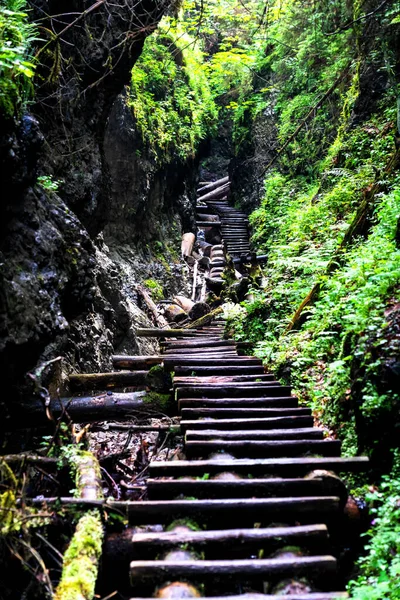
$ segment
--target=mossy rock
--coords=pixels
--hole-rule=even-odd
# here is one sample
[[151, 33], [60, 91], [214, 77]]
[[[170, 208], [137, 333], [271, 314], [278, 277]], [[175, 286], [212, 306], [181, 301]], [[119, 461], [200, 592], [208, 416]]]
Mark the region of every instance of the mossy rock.
[[165, 370], [163, 366], [159, 365], [156, 365], [151, 368], [146, 376], [146, 384], [150, 389], [151, 391], [156, 392], [160, 394], [165, 394], [169, 392], [172, 386], [172, 378], [170, 373]]

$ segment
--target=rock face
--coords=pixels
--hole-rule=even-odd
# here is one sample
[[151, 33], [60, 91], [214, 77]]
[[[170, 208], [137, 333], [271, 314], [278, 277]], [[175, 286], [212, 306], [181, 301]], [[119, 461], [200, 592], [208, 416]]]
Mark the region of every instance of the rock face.
[[[100, 3], [88, 14], [82, 12], [87, 6], [76, 0], [64, 5], [66, 15], [62, 22], [49, 19], [43, 25], [56, 33], [41, 56], [41, 72], [38, 77], [37, 105], [18, 124], [0, 118], [0, 175], [8, 190], [1, 207], [0, 278], [0, 359], [2, 380], [6, 388], [3, 400], [11, 401], [19, 394], [32, 390], [33, 381], [25, 375], [40, 364], [59, 355], [63, 357], [61, 372], [76, 370], [89, 371], [109, 368], [112, 352], [149, 353], [157, 351], [154, 342], [135, 339], [133, 328], [152, 326], [149, 320], [139, 307], [134, 285], [148, 278], [161, 280], [167, 293], [184, 292], [185, 268], [178, 259], [181, 232], [189, 230], [193, 222], [192, 165], [177, 165], [173, 173], [151, 163], [143, 147], [138, 157], [139, 136], [121, 94], [130, 77], [130, 70], [140, 53], [145, 36], [151, 32], [169, 5], [169, 1], [150, 2]], [[39, 0], [32, 9], [35, 17], [63, 12], [59, 2]], [[58, 191], [48, 191], [35, 184], [37, 174], [53, 174], [55, 180], [61, 180]], [[61, 382], [60, 369], [55, 383], [52, 365], [38, 384], [46, 385], [53, 379], [52, 390]]]

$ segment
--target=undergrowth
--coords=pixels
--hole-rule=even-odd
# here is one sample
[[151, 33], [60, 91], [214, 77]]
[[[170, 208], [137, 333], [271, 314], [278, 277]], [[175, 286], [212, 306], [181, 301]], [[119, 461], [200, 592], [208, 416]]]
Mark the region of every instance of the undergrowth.
[[26, 0], [3, 0], [0, 4], [0, 112], [7, 117], [17, 116], [22, 107], [32, 94], [32, 80], [34, 73], [34, 59], [32, 55], [32, 44], [36, 39], [37, 31], [35, 26], [28, 21]]

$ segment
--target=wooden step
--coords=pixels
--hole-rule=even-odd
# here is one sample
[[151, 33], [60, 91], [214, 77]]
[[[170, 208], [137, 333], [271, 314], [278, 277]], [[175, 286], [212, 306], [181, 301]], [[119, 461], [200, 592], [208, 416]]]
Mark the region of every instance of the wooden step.
[[193, 364], [186, 366], [177, 366], [175, 369], [176, 376], [191, 375], [194, 371], [196, 376], [218, 375], [222, 376], [227, 375], [242, 375], [261, 374], [269, 378], [270, 380], [273, 379], [273, 375], [269, 374], [265, 374], [263, 365], [246, 364], [245, 363], [238, 366], [232, 365], [226, 365], [224, 360], [223, 366], [221, 363], [214, 365], [201, 365], [194, 367]]
[[182, 419], [180, 424], [182, 431], [191, 430], [206, 430], [211, 428], [215, 430], [219, 430], [224, 431], [236, 428], [243, 430], [252, 430], [261, 429], [268, 430], [280, 428], [283, 429], [312, 427], [315, 419], [310, 415], [289, 415], [287, 416], [282, 416], [255, 418], [224, 418], [216, 419], [210, 418], [204, 419]]
[[184, 452], [188, 458], [195, 457], [205, 457], [213, 453], [222, 451], [239, 458], [246, 457], [261, 457], [265, 458], [274, 457], [292, 457], [302, 456], [308, 454], [316, 454], [329, 457], [336, 456], [340, 456], [341, 450], [341, 442], [338, 440], [307, 440], [224, 440], [186, 441], [184, 448]]
[[[320, 592], [299, 594], [283, 595], [277, 594], [271, 595], [252, 592], [248, 592], [240, 595], [208, 596], [202, 596], [209, 600], [344, 600], [349, 598], [348, 592]], [[130, 598], [130, 600], [154, 600], [154, 597], [148, 598], [140, 597], [142, 598]]]
[[181, 415], [183, 420], [190, 420], [203, 418], [226, 419], [227, 417], [236, 418], [244, 417], [249, 418], [255, 417], [260, 418], [294, 416], [311, 416], [311, 409], [307, 408], [270, 408], [192, 408], [182, 408]]
[[175, 359], [175, 360], [179, 360], [179, 363], [173, 363], [174, 359], [167, 356], [162, 356], [164, 364], [168, 366], [173, 364], [179, 367], [191, 369], [192, 368], [200, 372], [207, 367], [224, 369], [229, 367], [242, 368], [257, 366], [257, 367], [262, 366], [262, 360], [253, 357], [237, 356], [222, 359], [218, 357], [208, 359], [206, 353], [203, 357], [184, 357]]
[[168, 531], [153, 533], [135, 533], [132, 537], [132, 554], [138, 556], [147, 558], [177, 547], [185, 546], [190, 547], [198, 551], [216, 551], [230, 554], [238, 551], [255, 553], [255, 550], [260, 549], [270, 553], [284, 545], [299, 546], [306, 548], [313, 553], [327, 551], [328, 531], [325, 524], [302, 526], [238, 529], [199, 531]]
[[265, 382], [248, 384], [244, 382], [235, 382], [231, 384], [227, 383], [222, 386], [218, 384], [183, 386], [178, 387], [176, 391], [177, 398], [190, 397], [196, 398], [197, 397], [217, 398], [230, 397], [257, 397], [261, 396], [270, 397], [284, 396], [285, 397], [290, 396], [291, 390], [290, 386], [275, 385], [271, 385], [275, 382]]
[[149, 500], [162, 499], [172, 499], [181, 496], [194, 497], [198, 499], [235, 498], [262, 497], [262, 498], [273, 497], [324, 496], [336, 496], [343, 497], [343, 483], [334, 477], [328, 480], [318, 479], [294, 478], [269, 478], [263, 479], [259, 478], [247, 479], [218, 479], [198, 480], [181, 478], [176, 480], [170, 479], [147, 479]]
[[213, 429], [195, 430], [186, 430], [186, 440], [192, 441], [199, 440], [215, 439], [226, 440], [244, 440], [251, 439], [255, 440], [294, 439], [323, 439], [325, 433], [323, 429], [317, 427], [299, 428], [289, 429], [254, 430], [249, 431], [238, 429], [240, 430], [226, 431]]
[[245, 398], [222, 398], [218, 399], [196, 398], [183, 398], [179, 399], [178, 404], [179, 409], [186, 408], [211, 408], [215, 409], [228, 408], [241, 408], [245, 409], [250, 408], [298, 408], [298, 402], [297, 398], [288, 396], [289, 397]]
[[337, 566], [335, 557], [328, 555], [313, 556], [290, 558], [264, 559], [222, 560], [195, 560], [175, 561], [171, 560], [165, 561], [132, 561], [130, 566], [131, 584], [141, 585], [146, 579], [152, 586], [168, 581], [173, 581], [181, 579], [200, 582], [211, 582], [222, 579], [230, 581], [234, 580], [241, 581], [249, 579], [253, 582], [257, 581], [261, 583], [272, 578], [295, 577], [307, 577], [325, 584], [336, 572]]
[[[300, 497], [213, 499], [138, 501], [112, 502], [113, 509], [121, 508], [121, 513], [127, 516], [131, 524], [166, 524], [181, 519], [197, 519], [201, 522], [213, 521], [249, 525], [256, 522], [269, 523], [278, 519], [289, 524], [300, 521], [304, 524], [319, 522], [323, 522], [338, 515], [340, 500], [338, 496], [298, 496]], [[179, 464], [185, 461], [175, 461]]]
[[150, 477], [161, 477], [202, 476], [206, 473], [212, 475], [226, 471], [255, 476], [275, 475], [283, 477], [296, 477], [303, 476], [316, 469], [331, 470], [335, 472], [358, 472], [365, 471], [368, 467], [369, 461], [367, 457], [336, 457], [330, 458], [309, 457], [303, 458], [247, 459], [218, 459], [185, 461], [187, 460], [165, 462], [159, 461], [151, 462], [149, 466]]

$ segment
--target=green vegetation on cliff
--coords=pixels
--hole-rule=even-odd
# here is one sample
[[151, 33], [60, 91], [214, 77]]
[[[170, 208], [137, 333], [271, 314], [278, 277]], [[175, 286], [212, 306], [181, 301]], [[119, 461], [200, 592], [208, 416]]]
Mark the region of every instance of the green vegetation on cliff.
[[36, 37], [36, 27], [30, 23], [26, 12], [27, 4], [26, 0], [2, 0], [0, 4], [0, 112], [9, 117], [16, 116], [24, 102], [28, 99], [32, 92], [32, 86], [31, 81], [34, 74], [34, 67], [32, 55], [32, 44]]

